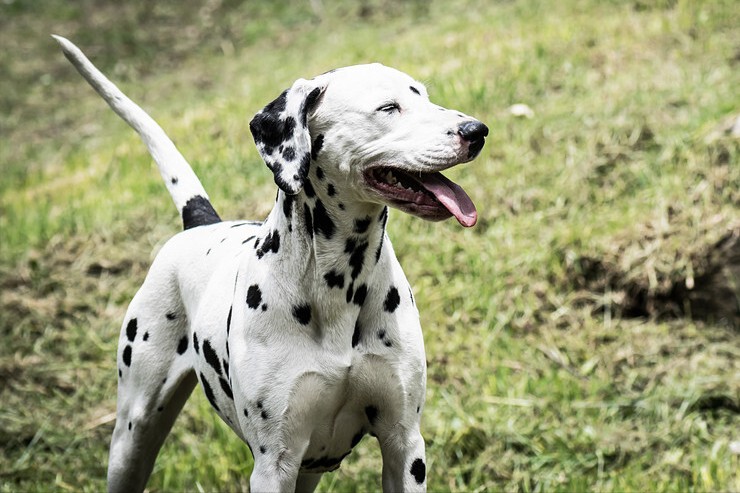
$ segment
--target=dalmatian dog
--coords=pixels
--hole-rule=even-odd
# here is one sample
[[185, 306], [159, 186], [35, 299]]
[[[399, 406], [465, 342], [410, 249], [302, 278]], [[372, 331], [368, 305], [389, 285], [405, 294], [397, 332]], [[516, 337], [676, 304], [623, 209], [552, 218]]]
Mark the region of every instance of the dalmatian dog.
[[156, 122], [114, 86], [69, 40], [55, 36], [68, 59], [114, 110], [138, 132], [151, 153], [181, 215], [184, 229], [161, 248], [144, 282], [128, 307], [119, 338], [117, 418], [110, 448], [107, 485], [112, 492], [143, 491], [163, 441], [197, 382], [215, 411], [251, 449], [255, 463], [249, 483], [253, 492], [313, 491], [324, 472], [335, 470], [366, 434], [377, 437], [383, 458], [382, 481], [384, 491], [424, 491], [426, 487], [425, 445], [419, 427], [425, 398], [426, 362], [419, 317], [412, 291], [385, 232], [389, 206], [433, 222], [453, 217], [465, 228], [475, 225], [478, 213], [466, 192], [439, 172], [477, 157], [489, 131], [484, 124], [464, 114], [432, 104], [423, 85], [402, 72], [376, 63], [338, 69], [308, 80], [300, 79], [254, 116], [249, 126], [259, 151], [279, 187], [275, 206], [264, 221], [222, 221], [190, 166]]

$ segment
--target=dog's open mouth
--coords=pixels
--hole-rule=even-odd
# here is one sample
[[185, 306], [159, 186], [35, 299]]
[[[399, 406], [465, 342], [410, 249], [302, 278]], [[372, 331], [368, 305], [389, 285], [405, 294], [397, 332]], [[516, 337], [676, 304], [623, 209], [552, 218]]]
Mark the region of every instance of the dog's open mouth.
[[385, 167], [376, 167], [365, 172], [365, 178], [369, 186], [395, 207], [406, 212], [428, 220], [437, 221], [454, 216], [463, 227], [472, 227], [477, 222], [477, 212], [475, 206], [470, 198], [462, 188], [438, 172], [427, 173], [417, 172], [408, 172], [397, 168]]

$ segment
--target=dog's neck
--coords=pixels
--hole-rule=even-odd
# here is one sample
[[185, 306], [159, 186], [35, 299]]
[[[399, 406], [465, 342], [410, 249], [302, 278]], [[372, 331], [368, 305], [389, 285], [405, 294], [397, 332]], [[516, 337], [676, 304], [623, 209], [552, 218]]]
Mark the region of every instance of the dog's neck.
[[266, 231], [279, 231], [281, 255], [289, 255], [296, 285], [301, 285], [305, 291], [321, 297], [322, 305], [331, 307], [336, 312], [361, 304], [367, 291], [367, 280], [372, 276], [382, 254], [388, 210], [383, 205], [357, 201], [352, 195], [344, 190], [350, 190], [346, 184], [332, 182], [323, 174], [318, 166], [312, 166], [302, 191], [292, 197], [280, 189], [275, 206], [265, 222]]

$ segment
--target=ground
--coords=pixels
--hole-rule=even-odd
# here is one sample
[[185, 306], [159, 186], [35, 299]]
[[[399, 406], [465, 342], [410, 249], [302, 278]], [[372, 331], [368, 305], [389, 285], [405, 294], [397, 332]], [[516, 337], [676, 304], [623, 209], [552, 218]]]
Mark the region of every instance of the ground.
[[[299, 77], [310, 77], [337, 66], [377, 60], [405, 71], [426, 84], [434, 101], [482, 119], [492, 131], [479, 159], [447, 174], [463, 186], [479, 207], [480, 224], [466, 231], [453, 221], [429, 224], [393, 211], [388, 231], [414, 290], [421, 314], [429, 367], [428, 399], [423, 422], [430, 491], [739, 491], [740, 391], [740, 145], [730, 129], [740, 113], [740, 12], [733, 1], [636, 0], [627, 2], [588, 0], [494, 2], [474, 1], [240, 2], [211, 0], [185, 7], [172, 0], [140, 5], [124, 2], [9, 1], [0, 4], [0, 133], [0, 335], [0, 491], [102, 490], [115, 404], [115, 345], [124, 311], [158, 249], [180, 226], [175, 210], [141, 142], [86, 85], [61, 54], [49, 33], [68, 36], [162, 124], [198, 173], [223, 218], [261, 218], [268, 212], [276, 191], [270, 173], [260, 161], [248, 131], [250, 117]], [[150, 491], [246, 490], [252, 462], [248, 450], [213, 414], [197, 390], [164, 446], [149, 484]], [[337, 472], [324, 476], [320, 491], [376, 491], [381, 483], [378, 446], [367, 437]]]

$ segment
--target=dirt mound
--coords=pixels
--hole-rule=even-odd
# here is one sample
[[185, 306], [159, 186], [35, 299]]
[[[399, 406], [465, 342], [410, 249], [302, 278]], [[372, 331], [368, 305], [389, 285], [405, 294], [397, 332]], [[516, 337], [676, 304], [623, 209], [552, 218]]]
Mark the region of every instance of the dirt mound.
[[649, 224], [639, 228], [642, 234], [640, 240], [616, 245], [600, 256], [568, 254], [564, 258], [569, 287], [600, 296], [584, 296], [579, 299], [602, 300], [594, 311], [600, 311], [606, 304], [621, 317], [679, 318], [684, 317], [740, 327], [740, 221], [724, 227], [719, 217], [715, 228], [719, 230], [719, 238], [703, 246], [681, 240], [680, 230], [662, 231]]

